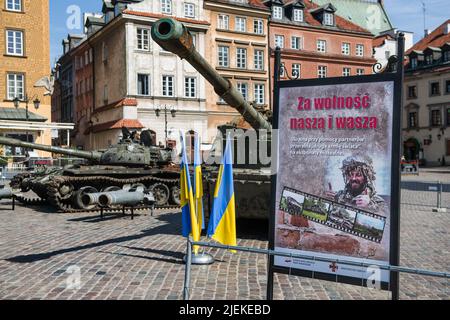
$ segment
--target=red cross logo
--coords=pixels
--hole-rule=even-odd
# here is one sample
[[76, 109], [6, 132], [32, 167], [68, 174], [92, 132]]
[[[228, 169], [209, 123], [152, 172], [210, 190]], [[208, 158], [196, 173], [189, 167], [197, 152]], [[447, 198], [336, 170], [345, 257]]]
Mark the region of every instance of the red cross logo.
[[329, 265], [329, 268], [333, 271], [331, 272], [336, 272], [336, 271], [339, 267], [337, 266], [335, 262], [333, 262], [333, 263]]

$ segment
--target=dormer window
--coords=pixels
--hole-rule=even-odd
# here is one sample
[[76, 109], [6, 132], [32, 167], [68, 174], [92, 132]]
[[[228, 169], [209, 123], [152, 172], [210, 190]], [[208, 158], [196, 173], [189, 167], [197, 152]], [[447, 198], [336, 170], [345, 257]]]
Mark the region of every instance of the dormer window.
[[293, 21], [298, 22], [303, 22], [303, 10], [301, 9], [294, 9], [293, 12]]
[[427, 55], [426, 54], [425, 60], [427, 65], [429, 65], [433, 63], [433, 55], [431, 54]]
[[418, 61], [417, 58], [412, 58], [411, 61], [411, 67], [412, 69], [416, 69], [418, 65]]
[[283, 17], [283, 8], [280, 6], [274, 6], [273, 5], [272, 10], [273, 19], [282, 19]]
[[334, 15], [332, 13], [324, 12], [323, 20], [323, 24], [329, 26], [333, 26], [334, 24]]

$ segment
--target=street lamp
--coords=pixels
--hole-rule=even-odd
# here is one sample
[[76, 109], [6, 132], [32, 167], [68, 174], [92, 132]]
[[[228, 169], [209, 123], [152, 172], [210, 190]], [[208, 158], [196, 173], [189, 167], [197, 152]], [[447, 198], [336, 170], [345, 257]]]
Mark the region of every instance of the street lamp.
[[[24, 101], [26, 104], [26, 120], [28, 123], [29, 119], [29, 112], [28, 105], [31, 99], [33, 99], [34, 97], [33, 104], [36, 110], [38, 110], [40, 106], [40, 101], [37, 97], [37, 95], [33, 96], [30, 100], [28, 96], [29, 95], [25, 95], [24, 99], [21, 101]], [[13, 100], [14, 107], [17, 109], [19, 108], [21, 100], [16, 96]], [[29, 142], [31, 142], [29, 140], [28, 129], [26, 132], [26, 141]]]
[[164, 111], [165, 121], [165, 144], [167, 148], [168, 130], [168, 119], [167, 121], [168, 110], [171, 114], [173, 119], [174, 118], [176, 117], [176, 112], [177, 112], [174, 107], [170, 107], [170, 111], [169, 109], [166, 104], [165, 106], [164, 104], [164, 109], [161, 110], [158, 106], [155, 110], [155, 113], [157, 117], [160, 117], [161, 111]]

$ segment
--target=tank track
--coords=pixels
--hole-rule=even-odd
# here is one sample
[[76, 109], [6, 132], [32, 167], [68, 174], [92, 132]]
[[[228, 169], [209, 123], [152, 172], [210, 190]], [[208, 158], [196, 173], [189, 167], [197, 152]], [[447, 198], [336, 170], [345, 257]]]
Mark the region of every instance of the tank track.
[[[65, 184], [73, 186], [77, 189], [84, 186], [91, 185], [114, 186], [122, 186], [128, 184], [138, 184], [151, 185], [157, 183], [163, 183], [167, 185], [172, 185], [179, 184], [179, 179], [165, 179], [152, 176], [125, 179], [115, 178], [104, 176], [78, 177], [66, 176], [57, 176], [52, 177], [47, 187], [47, 196], [48, 202], [60, 212], [68, 213], [87, 212], [98, 212], [100, 208], [88, 209], [79, 209], [74, 207], [71, 200], [71, 197], [65, 199], [59, 192], [61, 186]], [[155, 209], [175, 209], [180, 207], [177, 205], [164, 204], [166, 205], [155, 206]], [[121, 211], [121, 208], [105, 208], [103, 212], [110, 212]], [[150, 207], [141, 206], [136, 208], [136, 210], [141, 210], [150, 209]]]

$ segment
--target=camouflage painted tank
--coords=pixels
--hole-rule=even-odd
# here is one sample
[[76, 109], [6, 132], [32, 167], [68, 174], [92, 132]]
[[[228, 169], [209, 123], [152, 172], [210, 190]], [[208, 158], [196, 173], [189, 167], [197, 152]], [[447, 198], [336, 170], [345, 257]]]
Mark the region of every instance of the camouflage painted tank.
[[[248, 103], [239, 91], [225, 78], [220, 75], [195, 49], [192, 37], [186, 27], [176, 20], [169, 18], [163, 18], [154, 23], [151, 33], [154, 41], [167, 51], [171, 52], [186, 60], [213, 86], [216, 93], [226, 102], [240, 113], [245, 121], [252, 128], [247, 128], [236, 125], [225, 125], [218, 128], [218, 135], [215, 141], [210, 156], [216, 159], [220, 158], [226, 139], [226, 131], [232, 131], [236, 145], [245, 140], [245, 136], [255, 134], [257, 138], [256, 145], [246, 144], [235, 153], [234, 173], [236, 209], [238, 217], [247, 218], [268, 218], [270, 202], [270, 191], [271, 174], [270, 163], [262, 163], [257, 155], [256, 161], [250, 161], [255, 154], [259, 154], [259, 146], [267, 144], [270, 158], [271, 128], [271, 116], [270, 111], [261, 112]], [[211, 194], [214, 189], [218, 173], [218, 163], [206, 166], [205, 175], [205, 190]], [[235, 161], [240, 157], [241, 161]], [[206, 161], [210, 163], [214, 161]]]
[[40, 198], [34, 199], [19, 197], [24, 203], [33, 204], [46, 201], [62, 212], [71, 212], [91, 210], [96, 207], [83, 205], [82, 198], [85, 193], [92, 193], [113, 191], [125, 188], [143, 187], [153, 193], [156, 201], [156, 207], [162, 207], [179, 206], [179, 166], [172, 163], [172, 150], [163, 148], [153, 145], [149, 131], [142, 132], [139, 139], [135, 138], [135, 133], [131, 134], [124, 129], [124, 137], [118, 144], [102, 151], [84, 151], [61, 148], [25, 142], [10, 138], [0, 137], [0, 145], [18, 146], [31, 149], [35, 149], [87, 159], [89, 165], [72, 165], [61, 168], [51, 168], [35, 172], [20, 174], [12, 179], [11, 186], [25, 192], [32, 190]]

